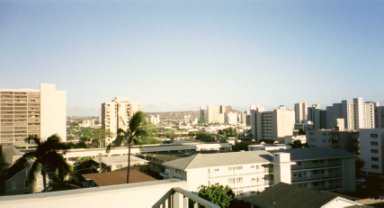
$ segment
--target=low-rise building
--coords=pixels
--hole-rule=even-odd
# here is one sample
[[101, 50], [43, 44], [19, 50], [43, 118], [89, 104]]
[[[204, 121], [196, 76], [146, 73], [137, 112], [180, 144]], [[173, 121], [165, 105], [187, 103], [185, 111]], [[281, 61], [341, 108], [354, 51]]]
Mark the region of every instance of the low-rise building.
[[[120, 169], [125, 168], [128, 166], [127, 156], [109, 156], [111, 157], [106, 156], [108, 157], [99, 157], [93, 158], [93, 160], [96, 164], [100, 164], [101, 162], [102, 167], [108, 171], [112, 171]], [[149, 165], [147, 164], [150, 162], [146, 160], [132, 155], [130, 157], [131, 163], [131, 167], [135, 167], [139, 169], [141, 169], [141, 167]]]
[[264, 150], [268, 151], [275, 150], [281, 150], [290, 148], [290, 147], [284, 144], [250, 144], [252, 145], [248, 145], [248, 151]]
[[199, 186], [219, 183], [223, 185], [227, 185], [233, 189], [236, 195], [251, 194], [262, 191], [271, 185], [283, 182], [309, 188], [315, 190], [328, 190], [344, 192], [353, 192], [355, 189], [355, 170], [354, 155], [344, 151], [327, 148], [299, 148], [297, 149], [291, 149], [271, 151], [260, 150], [256, 151], [207, 154], [199, 154], [164, 163], [167, 168], [166, 173], [169, 177], [182, 179], [187, 181], [192, 191], [196, 191]]
[[164, 163], [167, 168], [166, 172], [170, 178], [179, 178], [188, 182], [190, 190], [195, 191], [202, 185], [211, 185], [217, 183], [230, 186], [237, 196], [246, 193], [254, 193], [262, 191], [271, 184], [272, 172], [270, 161], [271, 161], [271, 154], [265, 151], [255, 151], [253, 152], [235, 152], [227, 153], [205, 154], [198, 154]]

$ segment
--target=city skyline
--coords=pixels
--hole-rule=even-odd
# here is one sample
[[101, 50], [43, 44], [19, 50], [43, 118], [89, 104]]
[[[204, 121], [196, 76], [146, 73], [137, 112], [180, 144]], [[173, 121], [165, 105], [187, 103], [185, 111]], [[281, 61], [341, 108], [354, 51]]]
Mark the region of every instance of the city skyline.
[[247, 109], [252, 104], [274, 108], [280, 105], [290, 105], [302, 101], [312, 104], [318, 103], [323, 107], [344, 99], [349, 100], [358, 97], [383, 103], [384, 99], [379, 86], [384, 73], [384, 11], [384, 1], [223, 1], [217, 2], [193, 1], [189, 2], [177, 1], [95, 1], [59, 1], [0, 1], [0, 73], [2, 80], [0, 88], [36, 88], [41, 83], [54, 83], [58, 88], [67, 91], [68, 114], [99, 114], [102, 103], [115, 97], [124, 97], [142, 104], [144, 111], [159, 111], [198, 110], [199, 106], [209, 104], [226, 104]]

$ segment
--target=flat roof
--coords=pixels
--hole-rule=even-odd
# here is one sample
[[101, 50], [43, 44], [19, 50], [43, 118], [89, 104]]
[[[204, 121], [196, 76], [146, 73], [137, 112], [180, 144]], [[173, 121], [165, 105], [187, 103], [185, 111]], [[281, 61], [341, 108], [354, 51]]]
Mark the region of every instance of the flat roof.
[[198, 154], [191, 156], [167, 162], [162, 165], [182, 170], [198, 168], [210, 167], [225, 166], [248, 164], [262, 163], [263, 164], [272, 162], [272, 154], [263, 150], [258, 151], [248, 151], [236, 152], [222, 153], [202, 154]]

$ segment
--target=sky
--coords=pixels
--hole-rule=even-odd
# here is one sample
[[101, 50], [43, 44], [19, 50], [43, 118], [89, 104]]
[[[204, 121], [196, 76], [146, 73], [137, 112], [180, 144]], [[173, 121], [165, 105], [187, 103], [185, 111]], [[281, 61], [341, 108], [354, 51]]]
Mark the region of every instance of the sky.
[[200, 106], [210, 104], [224, 104], [246, 110], [253, 103], [268, 108], [284, 105], [291, 106], [297, 102], [318, 103], [324, 107], [344, 99], [351, 100], [356, 97], [362, 97], [366, 100], [384, 102], [383, 86], [384, 72], [384, 1], [378, 0], [190, 0], [115, 0], [109, 1], [95, 0], [35, 0], [0, 0], [0, 88], [38, 88], [40, 83], [55, 83], [58, 89], [67, 91], [68, 115], [98, 115], [102, 103], [117, 97], [125, 97], [134, 102], [140, 103], [145, 112], [164, 111], [198, 110]]

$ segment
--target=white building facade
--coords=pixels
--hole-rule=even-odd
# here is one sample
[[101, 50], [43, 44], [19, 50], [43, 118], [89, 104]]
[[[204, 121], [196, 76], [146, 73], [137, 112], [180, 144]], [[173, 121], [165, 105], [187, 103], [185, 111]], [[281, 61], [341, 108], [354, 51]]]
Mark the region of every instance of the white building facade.
[[103, 103], [102, 105], [101, 114], [101, 119], [102, 127], [107, 130], [108, 130], [113, 134], [112, 138], [116, 137], [117, 130], [120, 129], [127, 130], [130, 118], [132, 117], [134, 113], [135, 113], [141, 109], [140, 105], [132, 102], [125, 98], [118, 97], [111, 100], [113, 101]]
[[36, 135], [43, 140], [56, 133], [60, 137], [62, 141], [66, 141], [66, 116], [67, 118], [66, 91], [56, 90], [56, 86], [52, 84], [41, 84], [39, 90], [27, 89], [0, 89], [0, 143], [9, 144], [13, 144], [17, 146], [26, 146], [24, 139], [31, 135]]
[[308, 107], [306, 103], [304, 102], [299, 102], [301, 103], [296, 103], [294, 108], [295, 112], [295, 122], [298, 123], [305, 123], [306, 119], [307, 121], [308, 113]]
[[209, 185], [217, 183], [230, 186], [236, 195], [248, 195], [263, 191], [266, 188], [272, 185], [281, 182], [298, 185], [316, 190], [325, 190], [347, 192], [353, 192], [355, 189], [355, 177], [354, 156], [344, 151], [322, 148], [302, 148], [298, 149], [292, 149], [272, 151], [260, 151], [239, 152], [208, 154], [200, 154], [167, 162], [163, 164], [166, 168], [166, 175], [172, 178], [178, 178], [187, 181], [191, 190], [196, 192], [201, 185]]
[[363, 171], [365, 172], [379, 174], [383, 174], [384, 172], [384, 129], [380, 128], [374, 129], [360, 129], [360, 154], [361, 158], [364, 162]]
[[291, 109], [285, 107], [281, 106], [273, 111], [265, 111], [264, 112], [262, 108], [258, 108], [251, 111], [251, 128], [252, 134], [254, 139], [260, 140], [264, 139], [269, 140], [283, 140], [285, 137], [293, 135], [294, 126], [295, 122], [295, 111]]

